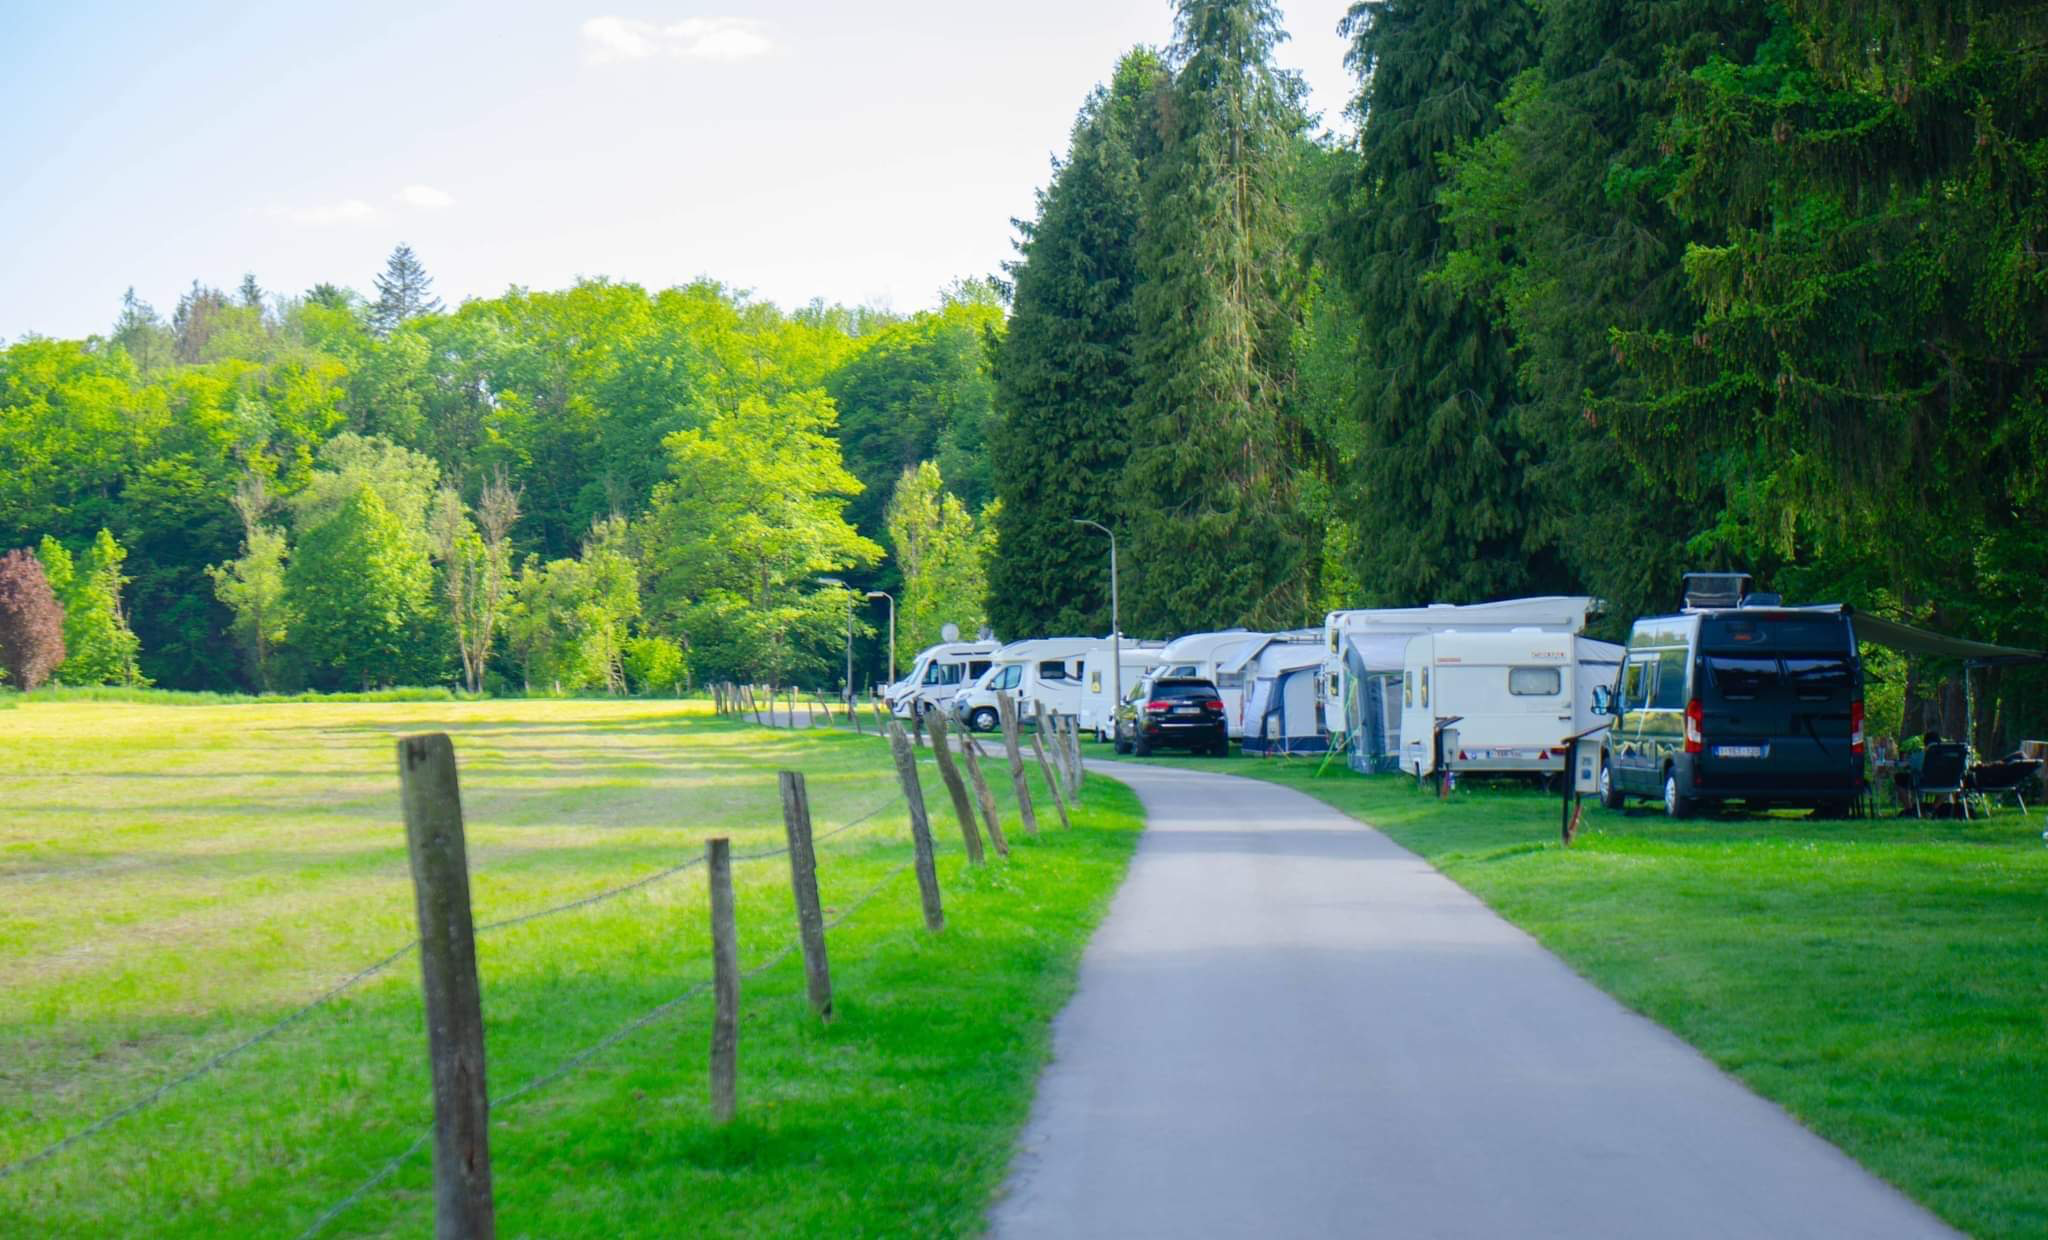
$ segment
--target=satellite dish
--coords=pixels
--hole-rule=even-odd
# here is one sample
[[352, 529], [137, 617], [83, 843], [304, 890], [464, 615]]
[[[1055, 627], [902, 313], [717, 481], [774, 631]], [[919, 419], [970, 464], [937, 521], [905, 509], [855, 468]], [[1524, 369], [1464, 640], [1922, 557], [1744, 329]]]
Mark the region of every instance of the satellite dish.
[[942, 627], [941, 634], [942, 640], [949, 643], [959, 641], [959, 630], [957, 625], [949, 622]]

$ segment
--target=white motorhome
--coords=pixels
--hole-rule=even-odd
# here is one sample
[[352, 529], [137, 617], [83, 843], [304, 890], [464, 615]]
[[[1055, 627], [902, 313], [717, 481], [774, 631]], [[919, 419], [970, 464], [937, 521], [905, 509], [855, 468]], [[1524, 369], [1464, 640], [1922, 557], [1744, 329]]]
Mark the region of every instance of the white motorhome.
[[907, 719], [938, 706], [944, 706], [961, 688], [986, 672], [1000, 644], [993, 640], [968, 642], [943, 642], [920, 651], [905, 677], [887, 686], [883, 691], [884, 703], [895, 717]]
[[1564, 770], [1568, 754], [1564, 739], [1597, 728], [1605, 719], [1593, 712], [1593, 689], [1615, 684], [1624, 654], [1624, 647], [1571, 634], [1516, 630], [1503, 633], [1440, 632], [1415, 636], [1407, 643], [1401, 682], [1401, 769], [1423, 776], [1437, 770], [1436, 731], [1442, 725], [1444, 759], [1459, 771], [1552, 772]]
[[1084, 662], [1089, 654], [1109, 650], [1110, 638], [1068, 637], [1025, 640], [1007, 644], [989, 656], [990, 666], [978, 679], [963, 685], [953, 697], [949, 709], [954, 716], [975, 731], [989, 731], [998, 727], [997, 695], [1009, 695], [1017, 704], [1021, 715], [1029, 717], [1039, 704], [1052, 714], [1075, 714], [1082, 691]]
[[1396, 676], [1402, 669], [1407, 637], [1450, 629], [1462, 632], [1503, 632], [1518, 628], [1574, 634], [1584, 631], [1588, 618], [1599, 610], [1598, 601], [1588, 596], [1539, 596], [1465, 605], [1437, 603], [1421, 607], [1347, 610], [1329, 612], [1324, 623], [1324, 660], [1322, 688], [1326, 721], [1332, 734], [1351, 730], [1360, 722], [1347, 718], [1348, 705], [1355, 695], [1349, 680], [1360, 667], [1367, 676]]
[[1169, 642], [1161, 653], [1161, 662], [1148, 679], [1161, 677], [1206, 679], [1215, 684], [1223, 701], [1229, 735], [1234, 739], [1242, 735], [1241, 717], [1244, 682], [1242, 656], [1264, 644], [1273, 634], [1235, 629], [1186, 635]]
[[1120, 644], [1121, 678], [1112, 674], [1112, 651], [1106, 646], [1085, 656], [1083, 662], [1083, 684], [1075, 711], [1079, 727], [1104, 741], [1109, 740], [1117, 704], [1115, 698], [1119, 681], [1126, 696], [1159, 669], [1166, 643], [1159, 641], [1141, 641], [1125, 638]]

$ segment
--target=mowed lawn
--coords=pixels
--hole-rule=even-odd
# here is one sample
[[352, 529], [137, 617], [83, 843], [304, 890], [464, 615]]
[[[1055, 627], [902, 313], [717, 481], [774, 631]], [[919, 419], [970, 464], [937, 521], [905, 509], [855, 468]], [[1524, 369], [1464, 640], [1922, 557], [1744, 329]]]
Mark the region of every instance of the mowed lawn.
[[[999, 1182], [1081, 950], [1123, 871], [1141, 823], [1133, 796], [1094, 778], [1075, 828], [1026, 838], [996, 778], [1014, 855], [972, 871], [935, 770], [924, 766], [949, 922], [940, 936], [923, 930], [904, 811], [884, 744], [829, 730], [778, 732], [711, 718], [706, 703], [565, 701], [159, 705], [29, 702], [0, 715], [0, 1164], [26, 1157], [229, 1049], [410, 940], [416, 929], [399, 809], [394, 737], [418, 731], [450, 731], [461, 766], [476, 916], [481, 923], [550, 908], [700, 857], [707, 837], [728, 834], [738, 855], [782, 845], [777, 769], [805, 771], [819, 836], [874, 814], [818, 845], [824, 905], [848, 920], [829, 934], [838, 1019], [823, 1029], [810, 1017], [796, 955], [743, 984], [739, 1120], [719, 1130], [707, 1118], [708, 995], [689, 1000], [549, 1082], [571, 1057], [710, 977], [704, 869], [690, 868], [618, 898], [479, 936], [500, 1229], [511, 1236], [971, 1234]], [[410, 955], [223, 1065], [44, 1161], [0, 1178], [0, 1235], [299, 1235], [424, 1133], [432, 1117], [416, 956]], [[325, 1235], [423, 1234], [431, 1229], [430, 1150], [422, 1149], [327, 1223]], [[773, 855], [735, 865], [743, 968], [774, 959], [795, 939], [787, 859]]]
[[[2043, 815], [2004, 811], [1987, 822], [1819, 821], [1800, 816], [1728, 817], [1672, 823], [1651, 807], [1611, 814], [1591, 802], [1573, 848], [1559, 847], [1560, 800], [1525, 789], [1466, 782], [1446, 803], [1418, 793], [1408, 777], [1357, 777], [1336, 764], [1320, 779], [1312, 761], [1171, 760], [1295, 786], [1372, 825], [1432, 863], [1620, 1000], [1672, 1030], [1871, 1169], [1972, 1235], [2024, 1237], [2048, 1235], [2048, 884]], [[1573, 1056], [1574, 1046], [1528, 1046], [1530, 1056]]]

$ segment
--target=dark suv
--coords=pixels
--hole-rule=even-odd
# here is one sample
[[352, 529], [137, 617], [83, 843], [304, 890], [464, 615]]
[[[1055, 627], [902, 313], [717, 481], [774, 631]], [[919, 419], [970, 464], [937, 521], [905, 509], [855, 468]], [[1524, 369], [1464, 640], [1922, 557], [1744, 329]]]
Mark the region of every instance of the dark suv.
[[1216, 686], [1209, 679], [1159, 678], [1131, 698], [1118, 712], [1115, 748], [1119, 753], [1130, 752], [1143, 757], [1159, 747], [1175, 747], [1226, 758], [1230, 751], [1223, 701]]

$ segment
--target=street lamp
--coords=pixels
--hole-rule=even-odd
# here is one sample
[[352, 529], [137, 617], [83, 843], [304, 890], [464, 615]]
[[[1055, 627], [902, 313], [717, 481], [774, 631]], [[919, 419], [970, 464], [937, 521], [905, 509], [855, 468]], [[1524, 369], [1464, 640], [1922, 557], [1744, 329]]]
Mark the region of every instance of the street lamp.
[[893, 684], [896, 679], [896, 603], [889, 591], [871, 590], [866, 593], [866, 598], [871, 601], [878, 598], [886, 598], [889, 602], [889, 681]]
[[1112, 666], [1114, 693], [1110, 729], [1112, 746], [1116, 745], [1116, 716], [1123, 703], [1121, 687], [1120, 622], [1118, 607], [1117, 550], [1115, 533], [1110, 528], [1093, 520], [1073, 518], [1072, 523], [1087, 526], [1100, 531], [1109, 537], [1112, 605]]
[[[849, 708], [854, 699], [853, 678], [853, 630], [854, 616], [852, 599], [848, 599], [847, 621], [845, 691]], [[819, 584], [844, 590], [850, 589], [845, 581], [833, 577], [819, 576], [814, 579]]]

